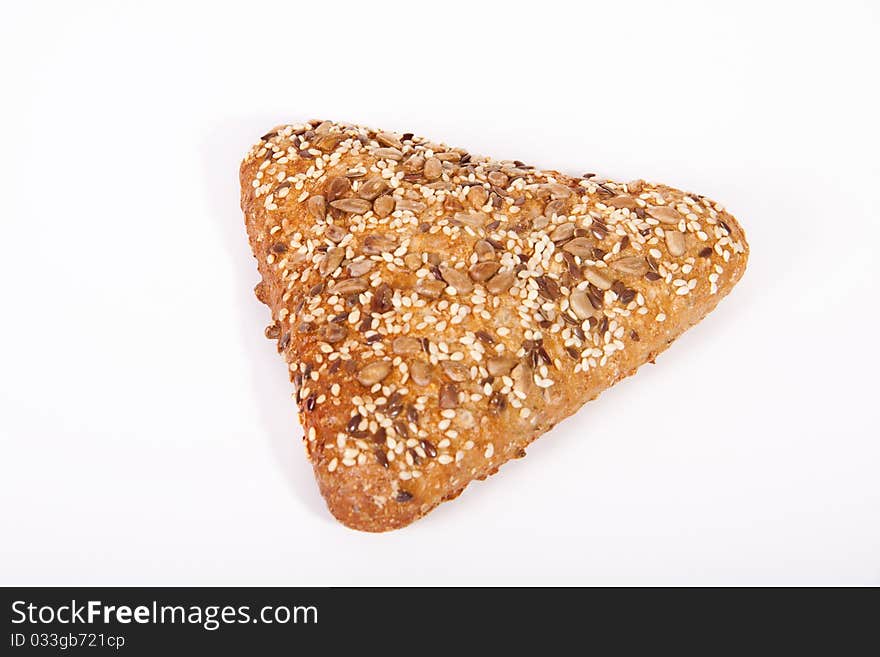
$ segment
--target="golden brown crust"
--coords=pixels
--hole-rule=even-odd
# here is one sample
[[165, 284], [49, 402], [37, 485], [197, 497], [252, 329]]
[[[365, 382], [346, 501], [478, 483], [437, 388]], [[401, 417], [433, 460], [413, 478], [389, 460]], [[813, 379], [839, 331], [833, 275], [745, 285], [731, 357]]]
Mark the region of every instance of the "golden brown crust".
[[272, 310], [273, 324], [266, 329], [288, 361], [305, 434], [304, 440], [321, 492], [334, 516], [351, 528], [379, 532], [405, 526], [444, 501], [456, 497], [470, 481], [487, 477], [551, 427], [665, 349], [681, 333], [704, 317], [743, 275], [749, 250], [741, 226], [714, 201], [640, 180], [625, 184], [537, 170], [518, 162], [497, 162], [415, 137], [328, 122], [276, 127], [251, 149], [241, 166], [242, 202], [249, 237], [262, 277], [256, 296]]

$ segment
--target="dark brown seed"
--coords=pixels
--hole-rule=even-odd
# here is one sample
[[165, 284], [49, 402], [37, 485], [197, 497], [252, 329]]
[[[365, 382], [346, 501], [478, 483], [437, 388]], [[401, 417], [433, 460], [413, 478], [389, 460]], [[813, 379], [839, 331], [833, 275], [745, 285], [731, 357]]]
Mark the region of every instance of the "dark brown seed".
[[317, 396], [314, 392], [307, 397], [305, 404], [305, 409], [308, 411], [313, 411], [315, 407], [316, 403], [316, 398]]
[[373, 296], [371, 302], [371, 311], [379, 314], [383, 314], [393, 309], [393, 290], [387, 283], [383, 283], [374, 290]]
[[267, 339], [277, 340], [280, 334], [280, 327], [276, 324], [268, 325], [265, 329], [264, 334]]
[[291, 340], [291, 336], [290, 332], [285, 332], [281, 337], [278, 343], [279, 350], [285, 350], [289, 345]]
[[396, 434], [405, 440], [410, 439], [410, 433], [409, 428], [406, 423], [400, 420], [396, 420], [393, 424]]
[[650, 271], [645, 274], [645, 278], [650, 281], [656, 281], [660, 279], [661, 278], [659, 274], [655, 272], [651, 271]]
[[437, 457], [437, 450], [434, 444], [430, 441], [426, 439], [422, 439], [420, 444], [428, 457], [433, 458]]
[[475, 335], [478, 339], [485, 344], [490, 345], [494, 345], [496, 341], [490, 334], [482, 330], [480, 330], [475, 333]]
[[489, 399], [489, 408], [492, 413], [496, 415], [502, 412], [506, 409], [507, 403], [506, 397], [499, 392], [495, 391]]
[[384, 427], [380, 427], [372, 436], [373, 442], [380, 445], [384, 445], [386, 443], [387, 433], [386, 429]]
[[567, 354], [574, 360], [580, 360], [580, 353], [577, 349], [572, 346], [566, 348]]
[[413, 499], [413, 494], [407, 491], [400, 490], [395, 497], [395, 500], [400, 503], [404, 503], [409, 501]]
[[629, 304], [634, 299], [636, 295], [636, 291], [627, 287], [620, 295], [620, 301], [624, 304]]
[[413, 464], [417, 466], [421, 464], [422, 460], [415, 448], [408, 448], [408, 452], [413, 461]]
[[272, 245], [271, 251], [276, 254], [281, 254], [287, 252], [287, 247], [282, 243], [279, 242]]
[[356, 414], [349, 419], [346, 428], [346, 433], [353, 434], [358, 431], [359, 425], [363, 419], [360, 414]]
[[706, 258], [710, 258], [714, 250], [710, 247], [705, 247], [698, 253], [699, 257]]
[[384, 450], [380, 448], [376, 448], [374, 452], [377, 461], [382, 467], [387, 469], [389, 467], [389, 463], [386, 454]]
[[561, 296], [560, 288], [557, 282], [547, 276], [541, 276], [535, 279], [538, 286], [539, 295], [548, 300], [553, 301], [558, 300]]
[[418, 425], [419, 421], [419, 414], [417, 409], [411, 404], [406, 405], [406, 416], [408, 421], [414, 425]]
[[634, 330], [631, 330], [630, 335], [631, 339], [635, 342], [639, 342], [640, 341], [640, 337], [638, 333]]

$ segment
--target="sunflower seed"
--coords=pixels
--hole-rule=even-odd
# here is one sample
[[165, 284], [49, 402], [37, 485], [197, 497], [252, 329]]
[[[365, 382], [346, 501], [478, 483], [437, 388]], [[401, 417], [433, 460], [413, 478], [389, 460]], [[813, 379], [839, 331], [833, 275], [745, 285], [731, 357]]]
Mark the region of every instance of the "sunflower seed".
[[593, 268], [587, 268], [584, 273], [586, 280], [590, 282], [593, 285], [601, 290], [609, 290], [613, 282], [597, 270]]
[[321, 261], [318, 269], [321, 276], [326, 277], [338, 268], [344, 257], [344, 248], [331, 248]]
[[362, 183], [359, 187], [357, 193], [359, 197], [368, 201], [372, 201], [382, 194], [388, 189], [388, 185], [385, 180], [379, 177], [372, 177]]
[[562, 248], [565, 251], [583, 259], [589, 259], [592, 255], [593, 244], [590, 239], [583, 237], [577, 237], [564, 244]]
[[657, 220], [663, 223], [672, 224], [677, 224], [681, 218], [680, 214], [674, 209], [668, 206], [649, 206], [646, 210], [648, 215]]
[[555, 243], [557, 243], [569, 240], [574, 237], [575, 229], [575, 224], [571, 223], [565, 223], [556, 227], [550, 234], [550, 239]]
[[392, 344], [392, 352], [398, 355], [410, 355], [418, 353], [422, 350], [421, 343], [417, 338], [409, 337], [397, 337]]
[[396, 210], [403, 211], [408, 211], [414, 214], [419, 214], [424, 211], [427, 207], [425, 203], [408, 199], [399, 199], [396, 203]]
[[314, 147], [323, 151], [328, 152], [334, 150], [339, 143], [345, 139], [345, 135], [340, 133], [336, 133], [332, 134], [325, 134], [316, 139], [313, 143]]
[[483, 212], [456, 212], [453, 217], [457, 221], [465, 225], [473, 227], [481, 227], [485, 225], [487, 217]]
[[330, 205], [334, 208], [344, 212], [355, 214], [363, 214], [372, 208], [369, 201], [358, 198], [345, 198], [332, 201]]
[[495, 186], [499, 187], [504, 188], [508, 185], [509, 179], [507, 175], [502, 172], [498, 171], [494, 171], [489, 173], [487, 177], [490, 183]]
[[376, 140], [382, 145], [388, 147], [392, 147], [396, 149], [402, 149], [403, 147], [398, 137], [391, 133], [381, 132], [376, 134]]
[[486, 287], [489, 292], [493, 294], [501, 294], [508, 291], [513, 284], [516, 276], [513, 270], [509, 270], [498, 273], [488, 281]]
[[513, 388], [518, 393], [528, 395], [532, 388], [533, 382], [533, 375], [531, 367], [525, 363], [520, 362], [511, 371], [510, 376], [513, 380], [514, 384]]
[[365, 387], [371, 387], [385, 379], [391, 373], [391, 364], [387, 361], [375, 361], [365, 366], [358, 372], [357, 377], [358, 381]]
[[561, 216], [566, 214], [567, 202], [562, 199], [549, 201], [546, 206], [543, 213], [544, 217], [551, 218], [555, 215]]
[[555, 200], [560, 199], [566, 199], [571, 196], [572, 192], [569, 188], [563, 185], [554, 183], [550, 183], [542, 186], [542, 191], [549, 194], [551, 198]]
[[478, 240], [474, 246], [474, 251], [477, 256], [479, 262], [483, 262], [493, 260], [495, 257], [495, 250], [491, 243], [485, 240]]
[[501, 265], [496, 261], [477, 262], [469, 268], [469, 274], [472, 280], [478, 282], [482, 282], [486, 281], [496, 274]]
[[319, 332], [320, 337], [325, 341], [329, 343], [335, 343], [344, 339], [347, 334], [347, 330], [346, 328], [335, 323], [329, 323], [322, 326]]
[[337, 281], [329, 287], [329, 292], [339, 295], [345, 295], [355, 293], [360, 293], [366, 291], [369, 287], [368, 282], [362, 278], [351, 278]]
[[441, 362], [441, 368], [446, 376], [451, 380], [455, 382], [462, 382], [469, 379], [469, 375], [468, 368], [462, 363], [455, 361], [446, 360]]
[[572, 311], [578, 319], [585, 320], [595, 315], [595, 310], [589, 299], [586, 290], [575, 289], [569, 297], [569, 304]]
[[439, 298], [446, 286], [445, 282], [434, 279], [420, 279], [416, 286], [415, 290], [419, 295], [431, 299]]
[[671, 256], [676, 257], [684, 255], [685, 251], [685, 237], [683, 233], [674, 229], [667, 229], [665, 232], [666, 245]]
[[392, 196], [388, 195], [384, 195], [375, 199], [373, 203], [373, 210], [375, 215], [380, 218], [385, 218], [393, 212], [395, 208], [395, 202]]
[[340, 226], [333, 224], [326, 226], [325, 233], [326, 237], [335, 243], [341, 242], [348, 234], [348, 231]]
[[396, 239], [390, 236], [383, 234], [371, 234], [365, 237], [362, 248], [363, 252], [368, 255], [379, 255], [383, 253], [393, 251], [397, 245]]
[[417, 360], [410, 364], [409, 369], [410, 377], [415, 384], [421, 386], [425, 386], [429, 384], [433, 378], [432, 369], [429, 365], [422, 361]]
[[349, 263], [347, 266], [347, 271], [351, 277], [359, 277], [365, 275], [373, 268], [374, 264], [373, 260], [365, 260], [367, 259]]
[[605, 201], [603, 203], [612, 207], [619, 208], [634, 209], [638, 207], [636, 200], [632, 196], [626, 195], [619, 195]]
[[648, 270], [647, 262], [643, 256], [630, 256], [620, 258], [611, 262], [610, 267], [616, 271], [625, 274], [640, 276], [644, 275]]
[[481, 186], [473, 186], [469, 188], [466, 198], [473, 208], [480, 208], [485, 205], [488, 200], [488, 191]]
[[425, 164], [425, 159], [423, 156], [416, 154], [406, 160], [403, 165], [404, 170], [409, 174], [417, 173], [422, 170]]
[[314, 219], [323, 219], [326, 212], [326, 203], [325, 198], [321, 195], [310, 196], [307, 202], [307, 211], [310, 217]]
[[332, 206], [333, 202], [346, 196], [351, 190], [351, 183], [349, 179], [345, 177], [339, 176], [331, 179], [328, 183], [325, 190], [325, 195], [326, 199]]
[[441, 409], [453, 409], [458, 407], [458, 401], [459, 393], [458, 386], [454, 383], [446, 383], [441, 386], [439, 392], [439, 405]]
[[472, 292], [474, 288], [473, 283], [467, 275], [447, 265], [441, 265], [439, 267], [444, 280], [460, 294], [468, 294]]
[[516, 359], [510, 356], [499, 356], [495, 357], [489, 358], [487, 362], [487, 370], [489, 374], [496, 377], [500, 376], [507, 375], [517, 363]]
[[377, 148], [373, 154], [378, 158], [398, 161], [402, 160], [403, 154], [399, 149], [392, 147]]
[[423, 174], [427, 180], [435, 180], [441, 177], [443, 168], [442, 167], [442, 162], [438, 159], [433, 157], [428, 159], [427, 159], [424, 165]]

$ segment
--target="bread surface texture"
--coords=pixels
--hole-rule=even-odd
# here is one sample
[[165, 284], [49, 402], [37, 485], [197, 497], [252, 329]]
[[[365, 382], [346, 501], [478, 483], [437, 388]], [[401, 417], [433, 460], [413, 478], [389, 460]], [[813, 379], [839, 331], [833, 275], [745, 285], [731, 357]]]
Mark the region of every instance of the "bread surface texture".
[[526, 445], [665, 349], [677, 336], [708, 314], [744, 274], [749, 249], [741, 226], [718, 204], [702, 196], [639, 180], [626, 183], [537, 169], [518, 161], [497, 161], [423, 138], [328, 121], [274, 127], [250, 149], [240, 167], [241, 199], [249, 239], [262, 278], [256, 296], [272, 310], [266, 336], [276, 341], [293, 382], [307, 454], [330, 512], [342, 523], [357, 530], [384, 531], [403, 527], [460, 493], [471, 481], [492, 475], [505, 461], [524, 456]]

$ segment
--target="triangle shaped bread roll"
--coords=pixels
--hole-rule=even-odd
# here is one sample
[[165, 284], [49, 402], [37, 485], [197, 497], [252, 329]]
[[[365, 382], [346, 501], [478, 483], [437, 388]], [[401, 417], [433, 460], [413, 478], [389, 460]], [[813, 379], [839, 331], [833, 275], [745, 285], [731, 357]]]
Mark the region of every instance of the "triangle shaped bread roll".
[[402, 528], [458, 494], [472, 481], [493, 474], [507, 460], [524, 456], [527, 444], [665, 349], [674, 339], [705, 316], [743, 275], [749, 251], [741, 226], [718, 205], [701, 196], [642, 181], [618, 183], [539, 170], [517, 161], [496, 161], [417, 137], [327, 121], [276, 127], [250, 150], [241, 166], [242, 205], [250, 241], [262, 277], [256, 296], [271, 308], [273, 322], [266, 330], [287, 362], [305, 432], [304, 443], [322, 493], [333, 515], [347, 526], [368, 532]]

